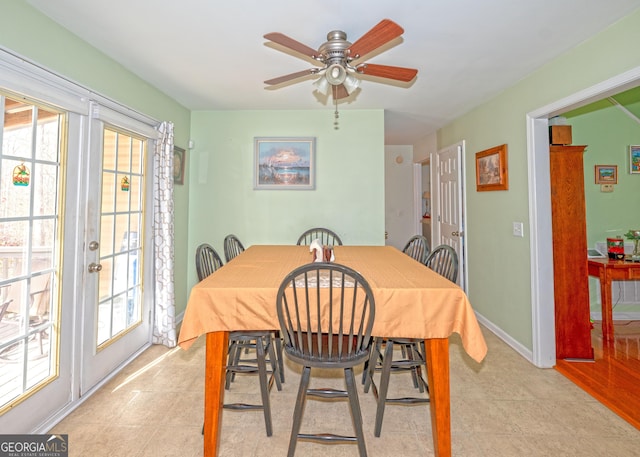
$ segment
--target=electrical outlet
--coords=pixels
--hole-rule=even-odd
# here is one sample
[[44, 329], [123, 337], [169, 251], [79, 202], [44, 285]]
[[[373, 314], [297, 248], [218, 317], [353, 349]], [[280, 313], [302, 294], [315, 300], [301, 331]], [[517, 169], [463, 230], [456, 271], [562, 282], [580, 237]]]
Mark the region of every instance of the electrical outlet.
[[513, 222], [513, 236], [518, 237], [524, 237], [524, 232], [523, 223], [521, 222]]

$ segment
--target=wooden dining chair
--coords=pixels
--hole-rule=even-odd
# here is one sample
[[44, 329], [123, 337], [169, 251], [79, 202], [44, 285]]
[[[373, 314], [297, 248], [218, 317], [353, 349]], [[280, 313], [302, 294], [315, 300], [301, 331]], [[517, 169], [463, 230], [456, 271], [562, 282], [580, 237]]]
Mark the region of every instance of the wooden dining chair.
[[425, 265], [454, 283], [457, 281], [459, 264], [457, 253], [454, 248], [448, 245], [440, 245], [431, 252], [425, 261]]
[[196, 268], [198, 277], [200, 281], [202, 280], [223, 266], [223, 263], [217, 251], [208, 243], [203, 243], [196, 248]]
[[[281, 390], [280, 366], [274, 347], [275, 336], [273, 331], [233, 331], [229, 333], [228, 362], [226, 368], [226, 376], [225, 389], [229, 390], [233, 377], [237, 374], [258, 374], [261, 396], [261, 404], [233, 403], [224, 404], [222, 408], [234, 410], [262, 410], [264, 415], [266, 432], [267, 436], [272, 436], [272, 423], [269, 393], [275, 379], [277, 390]], [[224, 266], [220, 257], [211, 245], [204, 243], [196, 248], [196, 269], [200, 282]], [[249, 348], [255, 350], [255, 359], [241, 358], [242, 351]], [[267, 361], [272, 369], [267, 370]]]
[[310, 245], [312, 241], [318, 239], [322, 245], [341, 245], [343, 244], [340, 238], [336, 233], [329, 229], [317, 227], [318, 228], [312, 228], [307, 230], [301, 234], [297, 241], [296, 245]]
[[[426, 360], [424, 340], [411, 338], [376, 338], [365, 373], [365, 392], [372, 388], [377, 404], [374, 432], [375, 437], [380, 436], [386, 404], [408, 404], [412, 405], [430, 402], [428, 385], [422, 373], [426, 373]], [[426, 266], [454, 283], [457, 279], [458, 267], [458, 258], [454, 249], [447, 245], [439, 245], [427, 257], [425, 261]], [[413, 381], [413, 385], [421, 394], [414, 396], [388, 397], [390, 379], [391, 373], [409, 372]], [[378, 388], [374, 381], [374, 373], [378, 369], [381, 374]], [[397, 352], [401, 352], [401, 357], [394, 358]], [[394, 351], [398, 346], [402, 351]]]
[[[372, 343], [371, 332], [375, 315], [375, 304], [373, 294], [367, 281], [353, 269], [336, 263], [312, 263], [294, 269], [283, 280], [277, 294], [276, 309], [284, 341], [284, 351], [288, 358], [303, 367], [293, 417], [293, 423], [287, 457], [293, 457], [298, 438], [320, 443], [357, 443], [360, 457], [367, 456], [364, 437], [362, 416], [354, 376], [354, 367], [362, 364], [368, 359]], [[303, 413], [307, 397], [317, 399], [348, 398], [355, 436], [345, 436], [332, 433], [301, 433]], [[329, 388], [309, 389], [311, 367], [322, 369], [343, 369], [346, 386], [346, 390]]]
[[417, 261], [421, 263], [425, 262], [429, 253], [429, 243], [426, 237], [420, 235], [416, 235], [411, 237], [403, 248], [403, 252], [411, 257]]
[[225, 258], [227, 263], [245, 250], [244, 246], [236, 236], [232, 234], [230, 234], [225, 237], [224, 242], [224, 252]]

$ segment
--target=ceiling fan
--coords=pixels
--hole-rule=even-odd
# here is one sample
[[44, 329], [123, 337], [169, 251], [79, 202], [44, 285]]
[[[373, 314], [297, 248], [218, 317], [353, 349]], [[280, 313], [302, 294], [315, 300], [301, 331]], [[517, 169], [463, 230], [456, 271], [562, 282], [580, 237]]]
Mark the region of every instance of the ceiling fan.
[[384, 19], [353, 43], [347, 41], [347, 36], [345, 32], [338, 30], [332, 31], [327, 34], [327, 41], [316, 50], [301, 43], [281, 33], [267, 33], [264, 38], [291, 50], [305, 58], [312, 58], [320, 68], [312, 68], [264, 81], [266, 85], [271, 86], [280, 84], [310, 75], [321, 75], [314, 84], [320, 92], [328, 95], [330, 90], [334, 101], [347, 97], [355, 91], [359, 86], [360, 81], [357, 75], [366, 75], [406, 82], [412, 81], [417, 75], [417, 69], [357, 62], [372, 52], [402, 35], [404, 29], [394, 22], [388, 19]]

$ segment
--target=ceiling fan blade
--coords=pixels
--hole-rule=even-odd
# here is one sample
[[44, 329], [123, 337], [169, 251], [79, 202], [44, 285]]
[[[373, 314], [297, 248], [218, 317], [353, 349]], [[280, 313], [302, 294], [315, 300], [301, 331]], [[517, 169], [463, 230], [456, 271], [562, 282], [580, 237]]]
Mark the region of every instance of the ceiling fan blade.
[[384, 19], [351, 45], [349, 51], [352, 58], [362, 57], [383, 45], [402, 35], [404, 29], [394, 22], [388, 19]]
[[338, 85], [332, 86], [332, 95], [334, 100], [345, 98], [349, 96], [349, 94], [347, 90], [343, 84]]
[[317, 69], [308, 69], [304, 70], [290, 74], [281, 76], [279, 77], [264, 81], [265, 84], [270, 85], [275, 85], [279, 84], [295, 79], [317, 73]]
[[367, 75], [371, 76], [397, 80], [404, 82], [408, 82], [412, 80], [416, 77], [418, 70], [409, 68], [372, 64], [365, 64], [357, 68], [358, 72]]
[[317, 50], [303, 44], [281, 33], [275, 32], [264, 35], [264, 38], [299, 53], [307, 57], [314, 58], [318, 54]]

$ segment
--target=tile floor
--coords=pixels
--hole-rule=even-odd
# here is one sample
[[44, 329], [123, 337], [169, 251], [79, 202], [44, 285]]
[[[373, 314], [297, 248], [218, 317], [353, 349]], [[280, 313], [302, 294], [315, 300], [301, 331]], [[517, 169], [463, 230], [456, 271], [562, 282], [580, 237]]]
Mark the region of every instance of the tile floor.
[[[489, 352], [483, 363], [477, 364], [465, 354], [457, 334], [451, 338], [452, 453], [454, 457], [637, 456], [640, 448], [640, 432], [606, 408], [553, 369], [537, 369], [488, 331], [484, 330]], [[51, 432], [69, 434], [70, 457], [124, 456], [128, 457], [157, 456], [202, 456], [203, 385], [204, 381], [204, 339], [200, 338], [192, 348], [186, 351], [155, 346], [149, 349], [54, 428]], [[223, 457], [286, 456], [298, 378], [296, 367], [287, 362], [286, 381], [282, 391], [271, 390], [274, 435], [266, 438], [261, 411], [248, 412], [224, 411], [219, 455]], [[374, 437], [375, 401], [371, 392], [365, 394], [360, 390], [368, 454], [372, 457], [390, 457], [433, 456], [433, 451], [428, 406], [387, 406], [381, 437]], [[335, 404], [309, 400], [305, 411], [303, 430], [318, 431], [323, 427], [351, 434], [351, 422], [346, 403]], [[323, 445], [299, 441], [296, 456], [358, 456], [356, 445]], [[245, 398], [258, 392], [255, 377], [244, 377], [235, 382], [227, 395]], [[342, 385], [342, 378], [334, 373], [319, 378], [319, 372], [311, 377], [314, 386]], [[410, 378], [392, 377], [392, 388], [411, 386]]]

